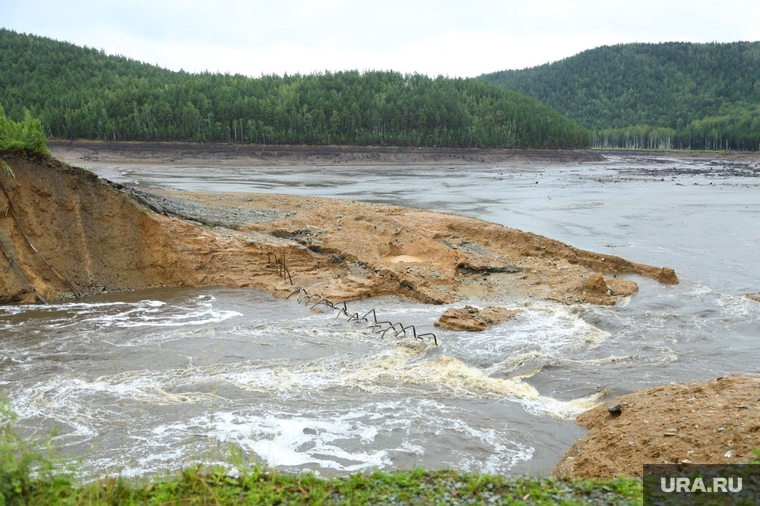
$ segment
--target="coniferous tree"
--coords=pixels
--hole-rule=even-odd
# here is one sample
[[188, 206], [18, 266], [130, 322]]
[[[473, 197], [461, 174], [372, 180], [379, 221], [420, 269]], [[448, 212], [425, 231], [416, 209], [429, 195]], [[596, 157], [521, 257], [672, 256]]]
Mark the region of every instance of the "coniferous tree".
[[675, 42], [658, 44], [625, 44], [596, 48], [557, 62], [523, 70], [512, 70], [483, 75], [478, 79], [525, 93], [558, 110], [591, 130], [595, 147], [639, 148], [723, 149], [758, 150], [760, 144], [760, 42], [746, 42], [699, 44]]
[[525, 95], [472, 79], [429, 78], [423, 75], [392, 72], [328, 72], [305, 75], [264, 76], [254, 79], [239, 75], [173, 72], [122, 57], [108, 56], [101, 51], [0, 29], [0, 89], [8, 91], [2, 98], [10, 117], [23, 118], [27, 111], [39, 119], [46, 135], [51, 137], [111, 140], [228, 142], [278, 144], [329, 144], [530, 148], [565, 148], [588, 147], [591, 139], [589, 132], [568, 118]]

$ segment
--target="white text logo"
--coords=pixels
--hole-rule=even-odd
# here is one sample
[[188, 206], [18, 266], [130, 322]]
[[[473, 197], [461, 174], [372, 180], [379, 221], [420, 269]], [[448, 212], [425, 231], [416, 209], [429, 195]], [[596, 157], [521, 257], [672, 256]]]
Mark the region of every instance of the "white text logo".
[[671, 493], [674, 492], [678, 493], [685, 492], [698, 492], [709, 493], [714, 492], [725, 493], [729, 492], [736, 493], [742, 491], [742, 477], [732, 478], [715, 477], [710, 480], [708, 478], [706, 486], [704, 478], [698, 477], [693, 479], [686, 477], [672, 477], [668, 478], [662, 477], [660, 485], [663, 492]]

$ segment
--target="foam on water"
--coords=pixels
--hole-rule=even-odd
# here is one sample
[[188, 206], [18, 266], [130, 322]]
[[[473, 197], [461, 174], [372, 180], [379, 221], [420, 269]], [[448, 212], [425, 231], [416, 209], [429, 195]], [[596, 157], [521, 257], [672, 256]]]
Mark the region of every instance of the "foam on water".
[[449, 356], [444, 356], [426, 360], [416, 360], [416, 354], [403, 347], [398, 347], [358, 366], [355, 371], [348, 371], [345, 380], [346, 384], [361, 388], [366, 391], [372, 391], [375, 385], [391, 384], [403, 388], [425, 386], [460, 397], [475, 397], [492, 396], [517, 400], [535, 412], [566, 418], [572, 418], [581, 412], [594, 406], [601, 394], [570, 401], [561, 401], [541, 394], [532, 386], [522, 381], [522, 377], [502, 378], [490, 376], [489, 371], [468, 365], [456, 358]]
[[[526, 310], [512, 325], [514, 332], [496, 331], [458, 338], [452, 332], [440, 347], [403, 337], [382, 339], [365, 325], [344, 322], [329, 314], [304, 313], [280, 322], [243, 318], [238, 310], [219, 308], [216, 297], [196, 296], [178, 303], [147, 299], [126, 303], [67, 304], [45, 309], [53, 315], [54, 336], [40, 340], [11, 339], [10, 355], [29, 353], [29, 367], [46, 360], [72, 361], [82, 349], [79, 365], [55, 370], [10, 390], [23, 425], [35, 432], [58, 425], [60, 432], [53, 441], [83, 457], [87, 466], [96, 471], [120, 472], [126, 476], [146, 474], [199, 461], [224, 461], [222, 444], [240, 447], [249, 457], [275, 467], [306, 468], [346, 472], [423, 463], [481, 472], [504, 472], [531, 458], [535, 449], [504, 421], [497, 428], [462, 407], [449, 404], [475, 401], [520, 407], [535, 416], [568, 419], [595, 403], [596, 395], [562, 401], [543, 394], [526, 382], [528, 375], [506, 377], [504, 367], [482, 367], [479, 356], [487, 356], [490, 364], [509, 360], [512, 349], [536, 345], [528, 336], [532, 327], [544, 355], [598, 344], [600, 332], [559, 306]], [[388, 300], [382, 312], [404, 320], [432, 319], [440, 309]], [[66, 314], [83, 333], [63, 332], [59, 324]], [[214, 360], [201, 360], [209, 345], [227, 350]], [[140, 356], [143, 350], [153, 356], [143, 363], [123, 363], [123, 359]], [[154, 330], [135, 332], [133, 328], [153, 324]], [[195, 322], [177, 327], [175, 322]], [[179, 361], [181, 367], [166, 367]], [[102, 374], [104, 368], [115, 372]]]
[[[221, 441], [237, 444], [253, 452], [270, 466], [277, 467], [293, 467], [316, 463], [319, 467], [347, 471], [358, 471], [370, 468], [379, 468], [390, 465], [387, 450], [363, 451], [359, 449], [374, 441], [378, 433], [378, 427], [367, 425], [358, 419], [359, 413], [338, 414], [331, 419], [295, 416], [285, 413], [273, 413], [267, 416], [251, 416], [243, 419], [230, 413], [223, 413], [214, 420], [206, 433], [211, 437]], [[353, 441], [356, 449], [348, 452], [337, 443]], [[206, 423], [205, 419], [197, 419], [190, 422], [199, 425]]]
[[610, 334], [590, 324], [564, 306], [553, 304], [535, 304], [531, 307], [522, 309], [514, 320], [502, 325], [495, 326], [485, 331], [462, 336], [455, 334], [457, 338], [453, 346], [468, 356], [482, 359], [493, 358], [505, 359], [505, 355], [512, 356], [533, 353], [540, 353], [546, 356], [558, 356], [599, 347]]
[[[159, 424], [136, 437], [148, 443], [138, 455], [124, 455], [109, 463], [109, 467], [132, 477], [186, 464], [195, 460], [224, 459], [222, 454], [232, 448], [240, 449], [248, 460], [260, 462], [272, 467], [298, 469], [305, 468], [349, 472], [398, 466], [402, 462], [423, 462], [428, 453], [435, 453], [432, 467], [454, 468], [477, 472], [506, 472], [519, 462], [529, 460], [535, 450], [515, 441], [515, 434], [507, 428], [484, 427], [482, 421], [472, 424], [464, 421], [467, 413], [432, 400], [402, 400], [362, 403], [343, 410], [306, 408], [295, 410], [285, 410], [265, 405], [254, 411], [251, 407], [225, 411], [221, 410], [207, 416], [197, 416], [181, 422]], [[441, 444], [437, 448], [425, 442], [433, 437]], [[473, 456], [475, 447], [481, 456]]]
[[0, 306], [0, 329], [12, 330], [21, 325], [33, 322], [49, 330], [69, 328], [100, 328], [112, 326], [121, 327], [162, 326], [175, 327], [221, 322], [242, 314], [236, 311], [214, 309], [215, 296], [200, 295], [182, 304], [168, 304], [164, 301], [152, 300], [143, 300], [136, 302], [106, 302], [88, 303], [82, 302], [46, 305], [42, 306]]
[[218, 323], [243, 314], [236, 311], [214, 309], [215, 296], [201, 295], [190, 301], [187, 306], [173, 305], [167, 308], [165, 302], [160, 301], [144, 300], [130, 306], [123, 311], [113, 314], [99, 314], [86, 318], [85, 321], [105, 326], [132, 327], [184, 327], [190, 325], [196, 326], [211, 323]]

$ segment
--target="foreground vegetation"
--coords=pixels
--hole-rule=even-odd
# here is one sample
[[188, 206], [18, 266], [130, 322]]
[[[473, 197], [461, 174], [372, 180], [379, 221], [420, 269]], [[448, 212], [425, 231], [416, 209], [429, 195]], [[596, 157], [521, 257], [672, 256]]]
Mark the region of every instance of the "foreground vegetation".
[[278, 144], [326, 144], [522, 148], [570, 148], [590, 146], [589, 132], [558, 112], [525, 95], [473, 79], [430, 78], [422, 75], [405, 75], [395, 72], [348, 72], [252, 78], [240, 75], [199, 74], [176, 72], [46, 38], [0, 29], [0, 87], [8, 116], [20, 121], [28, 108], [32, 116], [39, 118], [47, 136], [60, 138], [144, 141], [188, 141]]
[[528, 69], [503, 71], [481, 76], [481, 80], [525, 93], [558, 110], [592, 131], [594, 147], [732, 150], [760, 150], [760, 42], [711, 43], [705, 44], [668, 42], [656, 44], [627, 44], [599, 47], [560, 61]]
[[[14, 121], [7, 117], [1, 105], [0, 106], [0, 152], [7, 151], [21, 152], [24, 156], [35, 153], [49, 155], [50, 153], [45, 143], [45, 137], [40, 122], [26, 111], [24, 116], [24, 120], [19, 122]], [[15, 177], [11, 168], [4, 160], [0, 160], [0, 170], [11, 177]]]
[[422, 470], [352, 475], [340, 478], [322, 479], [312, 474], [296, 475], [279, 474], [255, 468], [235, 477], [221, 469], [205, 471], [200, 467], [183, 471], [177, 476], [150, 482], [130, 482], [117, 478], [106, 478], [86, 485], [76, 486], [68, 478], [58, 477], [31, 482], [28, 488], [12, 491], [6, 498], [6, 504], [61, 504], [84, 505], [146, 504], [354, 504], [392, 504], [403, 505], [426, 504], [542, 504], [549, 505], [572, 504], [642, 504], [642, 489], [640, 480], [620, 479], [611, 482], [571, 481], [551, 478], [535, 479], [526, 478], [510, 479], [496, 476], [468, 474], [450, 471], [431, 472]]

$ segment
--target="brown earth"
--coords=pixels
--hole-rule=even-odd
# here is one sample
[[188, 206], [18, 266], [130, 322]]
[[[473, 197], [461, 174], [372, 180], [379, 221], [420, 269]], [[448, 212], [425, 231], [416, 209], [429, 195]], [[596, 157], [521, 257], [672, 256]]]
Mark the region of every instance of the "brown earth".
[[[397, 293], [423, 302], [440, 303], [507, 292], [569, 303], [587, 302], [611, 304], [636, 292], [636, 283], [616, 278], [619, 274], [635, 274], [658, 279], [664, 269], [628, 262], [622, 258], [586, 252], [540, 236], [471, 218], [384, 205], [277, 195], [229, 194], [198, 194], [158, 191], [153, 195], [218, 210], [259, 212], [270, 218], [251, 221], [235, 229], [203, 226], [199, 223], [153, 212], [128, 192], [87, 172], [46, 157], [25, 158], [6, 153], [3, 157], [16, 176], [1, 175], [6, 191], [0, 205], [7, 210], [0, 219], [0, 239], [10, 269], [0, 282], [0, 302], [14, 302], [61, 298], [80, 291], [84, 294], [157, 286], [251, 286], [284, 296], [298, 286], [336, 301]], [[583, 281], [596, 272], [605, 272], [608, 293], [585, 290]]]
[[760, 161], [760, 152], [754, 151], [694, 151], [678, 150], [668, 151], [664, 150], [656, 151], [628, 150], [623, 149], [611, 150], [606, 150], [602, 149], [593, 151], [603, 156], [610, 155], [634, 155], [638, 157], [644, 156], [654, 162], [666, 164], [671, 162], [673, 158], [677, 158], [681, 160], [706, 160], [714, 162], [755, 162]]
[[453, 330], [476, 331], [483, 331], [493, 326], [515, 318], [521, 312], [518, 310], [512, 310], [502, 307], [488, 306], [481, 309], [468, 305], [461, 309], [450, 308], [445, 311], [434, 325], [443, 328]]
[[3, 158], [16, 176], [0, 175], [4, 193], [0, 197], [0, 241], [7, 266], [0, 281], [0, 303], [63, 299], [79, 292], [85, 295], [104, 291], [125, 290], [159, 286], [203, 286], [214, 285], [247, 286], [286, 290], [285, 282], [268, 263], [267, 251], [285, 254], [295, 270], [320, 267], [322, 259], [316, 258], [299, 245], [273, 237], [254, 233], [242, 234], [233, 230], [213, 229], [183, 220], [154, 213], [140, 204], [130, 195], [83, 169], [71, 167], [56, 160], [42, 157], [23, 158], [5, 153]]
[[[589, 432], [572, 447], [555, 468], [554, 475], [609, 479], [616, 476], [641, 477], [644, 464], [725, 464], [746, 462], [753, 458], [753, 449], [760, 448], [760, 377], [737, 375], [709, 381], [649, 388], [619, 397], [606, 405], [599, 406], [578, 416], [577, 423], [589, 428]], [[621, 408], [612, 414], [608, 409], [616, 405]]]

